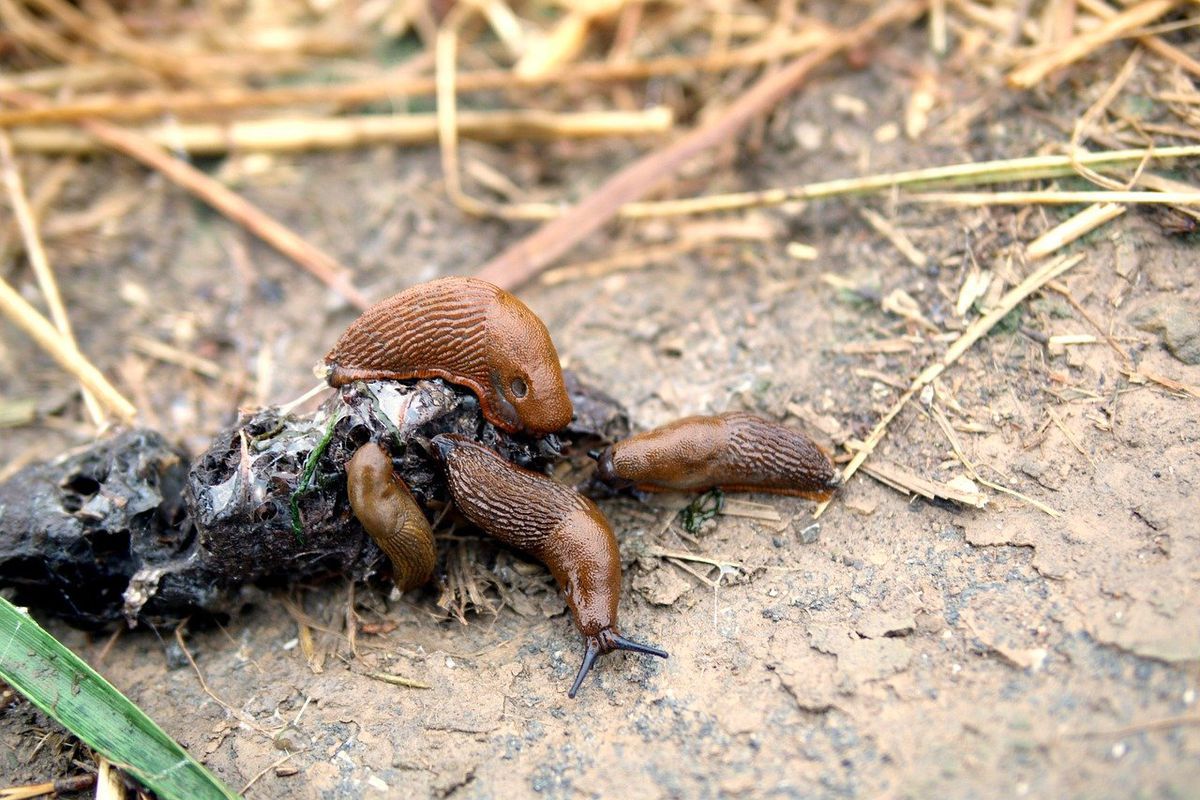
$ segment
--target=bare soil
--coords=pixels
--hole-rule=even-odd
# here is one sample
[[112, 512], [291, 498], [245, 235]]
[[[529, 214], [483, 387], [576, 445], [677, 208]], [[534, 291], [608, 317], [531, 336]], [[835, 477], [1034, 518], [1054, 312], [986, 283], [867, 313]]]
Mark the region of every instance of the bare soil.
[[[186, 642], [209, 693], [168, 630], [126, 632], [114, 641], [47, 624], [226, 781], [252, 798], [463, 797], [1200, 797], [1200, 524], [1200, 436], [1196, 399], [1130, 380], [1105, 342], [1050, 352], [1039, 337], [1098, 332], [1060, 293], [1039, 293], [943, 376], [935, 400], [955, 425], [965, 453], [986, 476], [1058, 511], [1057, 518], [1016, 497], [994, 492], [983, 510], [906, 497], [860, 473], [812, 529], [812, 502], [769, 496], [742, 497], [692, 538], [680, 528], [681, 497], [605, 501], [627, 560], [621, 616], [626, 634], [668, 648], [670, 660], [608, 656], [574, 701], [565, 697], [581, 646], [550, 579], [509, 554], [479, 551], [496, 574], [542, 576], [491, 614], [471, 614], [464, 625], [437, 607], [436, 588], [398, 598], [344, 581], [255, 592], [252, 606], [223, 628], [187, 632]], [[762, 241], [722, 244], [629, 271], [526, 286], [519, 294], [546, 320], [565, 362], [626, 403], [640, 427], [691, 414], [746, 408], [805, 427], [828, 446], [863, 435], [945, 342], [882, 310], [877, 299], [902, 288], [943, 332], [962, 328], [953, 303], [972, 260], [1013, 284], [1030, 269], [1006, 254], [1076, 210], [937, 210], [874, 198], [738, 215], [775, 232]], [[100, 194], [132, 194], [131, 212], [102, 229], [57, 243], [55, 264], [84, 347], [134, 398], [151, 423], [195, 452], [245, 404], [288, 401], [313, 385], [309, 370], [354, 314], [303, 273], [161, 180], [113, 157], [82, 164], [62, 205], [86, 210]], [[904, 114], [903, 41], [860, 72], [829, 73], [781, 108], [763, 132], [762, 146], [701, 164], [710, 190], [745, 189], [1040, 151], [1095, 98], [1084, 67], [1072, 109], [981, 86], [950, 68], [940, 76], [946, 107], [919, 141], [876, 135]], [[445, 200], [435, 151], [378, 149], [343, 154], [224, 161], [248, 197], [357, 269], [357, 282], [374, 298], [441, 274], [468, 274], [524, 229], [466, 218]], [[1196, 239], [1165, 228], [1162, 213], [1133, 210], [1072, 247], [1088, 257], [1062, 282], [1143, 371], [1200, 386], [1200, 367], [1185, 365], [1130, 319], [1140, 308], [1173, 300], [1200, 307]], [[633, 143], [464, 149], [546, 196], [578, 197], [639, 150]], [[0, 710], [0, 785], [47, 780], [74, 772], [72, 749], [46, 720], [19, 699]], [[964, 472], [927, 405], [915, 400], [897, 419], [876, 457], [944, 482]], [[46, 413], [74, 404], [72, 384], [13, 327], [1, 322], [0, 363], [7, 398], [35, 398]], [[47, 457], [83, 441], [76, 427], [48, 422], [4, 433], [4, 459]], [[132, 337], [155, 338], [221, 363], [233, 386], [139, 355]], [[684, 222], [607, 230], [576, 258], [610, 256]], [[928, 258], [918, 269], [859, 215], [862, 206], [881, 212]], [[845, 343], [914, 335], [911, 350], [888, 354], [848, 354]], [[431, 688], [402, 688], [368, 677], [374, 671], [404, 676]], [[815, 246], [816, 262], [789, 257], [787, 241]], [[314, 623], [311, 656], [299, 638], [298, 617]], [[663, 558], [681, 550], [728, 566]], [[822, 273], [846, 278], [860, 293], [833, 288]], [[359, 616], [352, 644], [345, 621], [352, 604]], [[949, 111], [975, 105], [975, 115], [955, 121]], [[1193, 165], [1176, 174], [1196, 183]]]

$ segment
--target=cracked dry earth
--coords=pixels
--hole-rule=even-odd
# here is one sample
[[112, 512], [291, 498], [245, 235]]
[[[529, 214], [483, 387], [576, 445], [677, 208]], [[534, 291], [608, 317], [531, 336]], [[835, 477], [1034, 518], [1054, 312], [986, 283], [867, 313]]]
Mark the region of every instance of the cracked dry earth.
[[[678, 497], [604, 501], [627, 560], [620, 618], [628, 635], [667, 647], [671, 660], [608, 656], [573, 702], [565, 697], [581, 648], [549, 577], [511, 596], [500, 613], [447, 621], [432, 590], [391, 601], [362, 586], [356, 656], [343, 638], [316, 630], [315, 655], [307, 657], [288, 603], [299, 603], [319, 624], [341, 633], [348, 595], [344, 581], [264, 594], [224, 628], [190, 633], [187, 644], [219, 702], [206, 695], [167, 631], [124, 633], [99, 668], [232, 786], [252, 798], [539, 797], [1196, 797], [1200, 786], [1200, 726], [1196, 725], [1200, 643], [1200, 436], [1196, 400], [1128, 379], [1116, 354], [1102, 343], [1053, 353], [1029, 336], [1095, 332], [1065, 299], [1039, 293], [946, 373], [934, 398], [982, 474], [1057, 510], [1058, 518], [999, 492], [982, 511], [906, 497], [860, 473], [813, 528], [809, 501], [740, 495], [694, 537], [681, 531]], [[778, 233], [765, 242], [714, 248], [635, 271], [527, 286], [520, 294], [547, 322], [565, 362], [622, 400], [643, 428], [688, 414], [746, 408], [805, 427], [827, 446], [866, 433], [908, 380], [945, 346], [923, 335], [902, 352], [855, 355], [844, 344], [909, 335], [905, 322], [820, 280], [829, 271], [880, 296], [902, 287], [944, 331], [962, 327], [953, 310], [969, 245], [976, 260], [1013, 282], [1029, 268], [1004, 263], [1002, 247], [1037, 235], [1060, 218], [1002, 210], [950, 212], [902, 206], [893, 216], [933, 265], [916, 270], [858, 216], [859, 201], [755, 213], [750, 219]], [[285, 401], [309, 386], [308, 370], [351, 317], [298, 272], [166, 187], [115, 161], [98, 160], [96, 174], [147, 195], [135, 213], [64, 266], [68, 305], [99, 359], [127, 382], [142, 376], [139, 404], [196, 451], [235, 407], [203, 379], [124, 354], [132, 332], [169, 339], [244, 371], [266, 350], [274, 366], [263, 399]], [[464, 274], [516, 235], [495, 223], [468, 224], [442, 199], [435, 153], [379, 151], [283, 161], [280, 182], [248, 191], [253, 199], [359, 268], [359, 282], [376, 297], [442, 273]], [[871, 72], [830, 78], [785, 108], [763, 154], [716, 183], [741, 188], [858, 174], [867, 152], [873, 171], [1030, 152], [1059, 135], [1000, 103], [975, 123], [984, 144], [971, 152], [951, 136], [881, 146], [871, 134], [901, 109]], [[1198, 386], [1200, 373], [1165, 350], [1160, 333], [1135, 327], [1132, 314], [1173, 299], [1198, 307], [1195, 242], [1163, 232], [1153, 216], [1133, 211], [1074, 247], [1088, 256], [1063, 282], [1144, 371]], [[964, 472], [928, 407], [916, 401], [897, 418], [876, 457], [944, 482]], [[0, 711], [0, 771], [12, 783], [64, 775], [63, 752], [47, 746], [30, 758], [44, 720], [22, 702]], [[3, 367], [18, 397], [70, 387], [13, 329], [4, 329]], [[95, 665], [106, 642], [50, 621], [51, 630]], [[548, 148], [568, 186], [593, 184], [563, 149]], [[14, 452], [38, 440], [74, 444], [65, 430], [13, 431]], [[830, 100], [838, 92], [871, 99], [863, 118], [839, 116]], [[544, 574], [512, 557], [480, 547], [496, 573]], [[816, 263], [788, 258], [789, 238], [817, 247]], [[799, 125], [821, 137], [820, 159], [794, 141]], [[393, 687], [366, 675], [398, 673], [432, 688]], [[467, 154], [506, 166], [504, 150], [471, 145]], [[600, 237], [591, 256], [621, 249], [621, 239]], [[664, 557], [682, 551], [726, 566]], [[297, 207], [295, 197], [343, 198]], [[612, 144], [615, 164], [634, 150]]]

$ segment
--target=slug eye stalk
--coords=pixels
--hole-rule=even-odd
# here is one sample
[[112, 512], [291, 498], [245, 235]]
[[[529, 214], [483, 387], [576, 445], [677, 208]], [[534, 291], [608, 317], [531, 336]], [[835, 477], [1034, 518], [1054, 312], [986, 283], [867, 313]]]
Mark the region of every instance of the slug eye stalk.
[[576, 695], [584, 680], [591, 670], [597, 657], [615, 650], [622, 650], [656, 656], [664, 659], [669, 658], [669, 654], [662, 649], [630, 640], [610, 630], [605, 630], [596, 635], [585, 637], [585, 651], [582, 663], [572, 686], [568, 693], [568, 697], [573, 699]]

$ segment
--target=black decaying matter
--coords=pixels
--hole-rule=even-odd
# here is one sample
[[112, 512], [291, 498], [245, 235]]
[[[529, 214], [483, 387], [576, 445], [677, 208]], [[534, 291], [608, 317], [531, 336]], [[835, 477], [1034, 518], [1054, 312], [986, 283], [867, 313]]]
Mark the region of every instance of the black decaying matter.
[[461, 433], [494, 448], [516, 463], [542, 470], [563, 457], [628, 433], [628, 415], [613, 399], [566, 373], [567, 387], [578, 410], [573, 424], [556, 437], [511, 436], [487, 423], [473, 394], [438, 380], [359, 383], [339, 389], [315, 415], [284, 417], [271, 407], [245, 416], [213, 438], [207, 451], [192, 460], [157, 432], [141, 429], [123, 432], [53, 461], [31, 465], [0, 485], [0, 587], [11, 588], [13, 601], [91, 630], [122, 622], [173, 625], [183, 619], [228, 618], [244, 604], [244, 588], [253, 583], [281, 584], [343, 574], [360, 580], [387, 568], [387, 559], [354, 517], [347, 494], [346, 463], [363, 443], [374, 440], [388, 443], [395, 470], [423, 503], [450, 498], [439, 465], [425, 449], [412, 443], [444, 433]]

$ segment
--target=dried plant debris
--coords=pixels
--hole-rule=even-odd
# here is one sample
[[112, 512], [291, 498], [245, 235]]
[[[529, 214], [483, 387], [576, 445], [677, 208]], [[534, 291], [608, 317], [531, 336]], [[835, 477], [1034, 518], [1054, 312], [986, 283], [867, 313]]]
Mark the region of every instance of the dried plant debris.
[[424, 444], [439, 433], [459, 433], [482, 442], [521, 466], [544, 471], [584, 445], [628, 433], [628, 415], [610, 398], [572, 377], [568, 388], [577, 407], [587, 410], [561, 436], [532, 437], [502, 432], [483, 419], [475, 396], [439, 381], [354, 383], [335, 394], [313, 415], [293, 418], [271, 407], [246, 416], [214, 438], [210, 448], [193, 462], [149, 429], [125, 432], [60, 459], [26, 468], [0, 487], [0, 585], [14, 589], [16, 602], [39, 608], [82, 627], [97, 628], [118, 620], [168, 622], [197, 612], [222, 615], [235, 611], [239, 587], [251, 581], [296, 581], [335, 573], [362, 579], [388, 568], [386, 559], [353, 516], [346, 497], [344, 464], [362, 443], [375, 439], [390, 449], [396, 469], [426, 508], [444, 505], [449, 498], [442, 476]]

